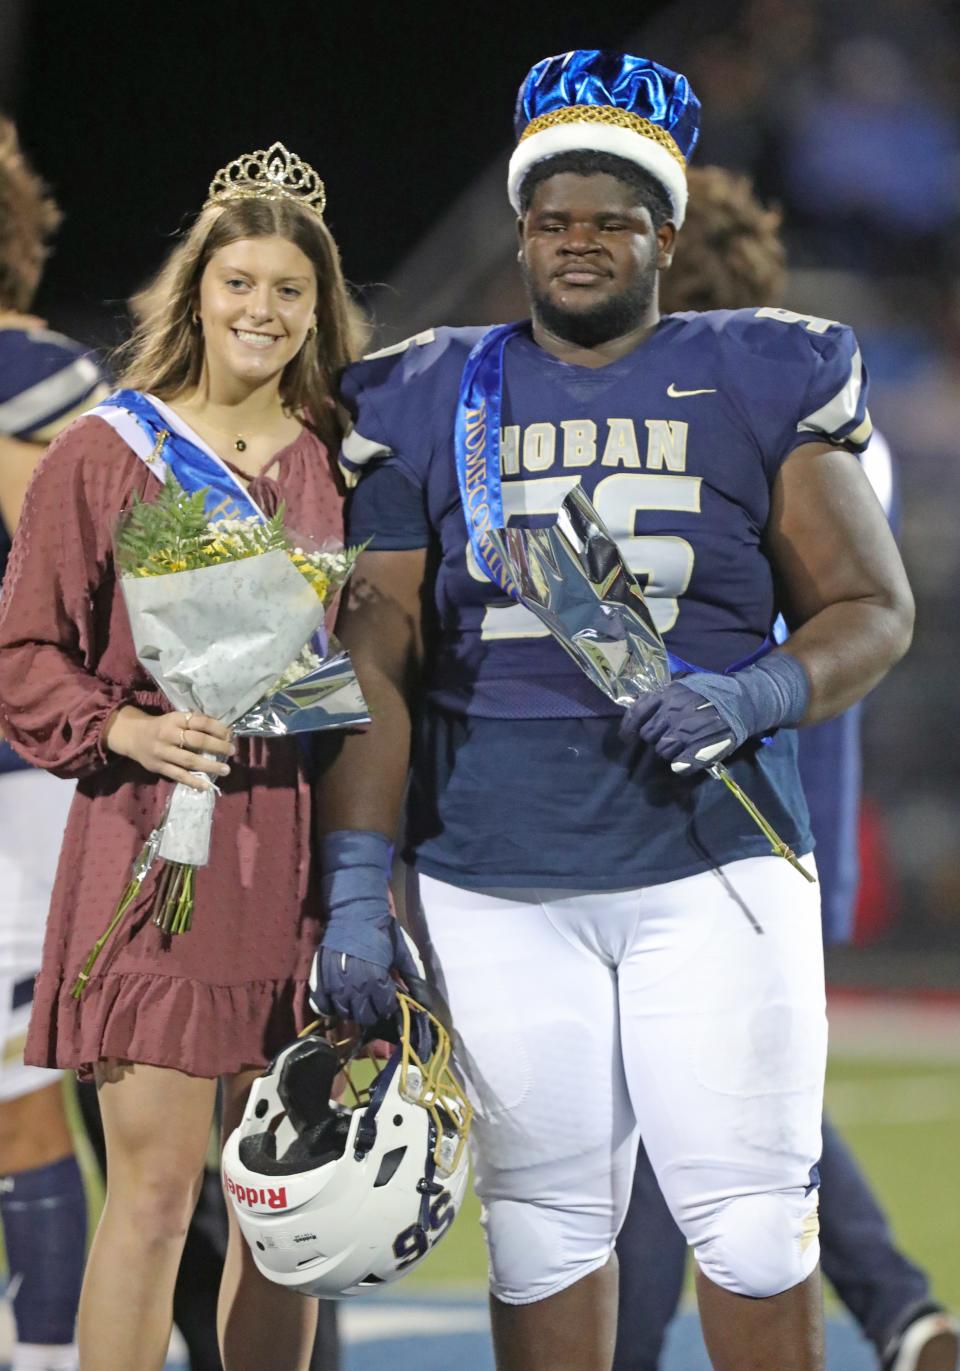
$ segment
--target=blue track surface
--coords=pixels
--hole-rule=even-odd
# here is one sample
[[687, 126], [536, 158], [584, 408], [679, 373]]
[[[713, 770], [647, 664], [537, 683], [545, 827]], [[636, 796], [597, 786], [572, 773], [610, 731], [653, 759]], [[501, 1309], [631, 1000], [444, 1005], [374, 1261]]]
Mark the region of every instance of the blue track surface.
[[[493, 1371], [494, 1366], [486, 1324], [486, 1309], [483, 1301], [427, 1300], [413, 1301], [387, 1297], [365, 1299], [363, 1306], [352, 1304], [343, 1311], [342, 1326], [345, 1342], [344, 1371], [383, 1371], [385, 1365], [396, 1371]], [[827, 1322], [828, 1371], [876, 1371], [876, 1361], [872, 1350], [849, 1320], [835, 1318]], [[711, 1371], [695, 1313], [681, 1314], [672, 1326], [661, 1371]]]
[[[434, 1371], [495, 1371], [488, 1332], [486, 1304], [482, 1299], [426, 1298], [417, 1299], [370, 1295], [342, 1306], [340, 1321], [344, 1344], [343, 1371]], [[827, 1371], [876, 1371], [876, 1358], [855, 1327], [846, 1319], [834, 1318], [827, 1322]], [[673, 1322], [661, 1371], [710, 1371], [695, 1313], [683, 1313]], [[189, 1371], [182, 1363], [169, 1362], [165, 1371]], [[0, 1371], [10, 1371], [5, 1359], [0, 1362]]]

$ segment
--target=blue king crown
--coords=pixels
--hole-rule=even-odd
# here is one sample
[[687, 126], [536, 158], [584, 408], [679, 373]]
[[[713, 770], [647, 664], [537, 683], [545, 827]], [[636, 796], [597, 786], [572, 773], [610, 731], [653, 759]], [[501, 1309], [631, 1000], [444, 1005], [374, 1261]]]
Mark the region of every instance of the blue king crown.
[[517, 146], [510, 163], [507, 186], [511, 203], [519, 213], [521, 183], [533, 164], [564, 152], [585, 150], [609, 153], [639, 165], [662, 184], [670, 199], [678, 228], [683, 222], [687, 199], [686, 165], [698, 139], [700, 104], [685, 77], [646, 58], [601, 50], [579, 50], [541, 60], [531, 69], [519, 90], [514, 121]]

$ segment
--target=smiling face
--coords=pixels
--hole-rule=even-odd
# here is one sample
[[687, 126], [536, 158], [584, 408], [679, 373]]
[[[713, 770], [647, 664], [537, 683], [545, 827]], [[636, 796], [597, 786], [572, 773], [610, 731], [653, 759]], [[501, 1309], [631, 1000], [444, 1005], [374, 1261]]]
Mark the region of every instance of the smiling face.
[[281, 377], [286, 366], [300, 351], [315, 320], [317, 301], [317, 275], [308, 257], [292, 241], [277, 235], [238, 239], [213, 252], [202, 273], [197, 307], [203, 331], [205, 361], [211, 385], [234, 392], [252, 390]]
[[605, 172], [587, 176], [563, 171], [542, 181], [535, 189], [527, 212], [520, 222], [521, 265], [535, 320], [556, 336], [582, 347], [597, 346], [657, 321], [656, 288], [658, 270], [669, 265], [676, 230], [669, 221], [656, 230], [649, 212], [632, 186]]

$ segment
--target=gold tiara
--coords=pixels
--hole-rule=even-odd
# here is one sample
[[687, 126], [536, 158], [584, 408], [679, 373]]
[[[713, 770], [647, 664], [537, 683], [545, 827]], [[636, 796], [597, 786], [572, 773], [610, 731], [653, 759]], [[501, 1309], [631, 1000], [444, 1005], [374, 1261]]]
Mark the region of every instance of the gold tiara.
[[317, 172], [278, 141], [266, 150], [258, 150], [237, 158], [218, 171], [210, 185], [204, 207], [236, 200], [251, 199], [289, 199], [322, 216], [326, 201], [325, 187]]

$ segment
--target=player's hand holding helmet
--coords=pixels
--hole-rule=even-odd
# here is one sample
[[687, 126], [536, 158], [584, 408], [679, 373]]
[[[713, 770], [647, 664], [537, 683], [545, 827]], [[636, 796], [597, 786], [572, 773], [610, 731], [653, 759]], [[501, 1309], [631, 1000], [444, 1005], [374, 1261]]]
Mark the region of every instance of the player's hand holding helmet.
[[621, 735], [628, 741], [638, 737], [655, 748], [658, 755], [672, 764], [673, 771], [703, 770], [738, 749], [748, 738], [761, 736], [781, 726], [797, 726], [805, 712], [810, 693], [810, 681], [798, 659], [778, 651], [741, 670], [725, 675], [714, 673], [694, 673], [670, 684], [663, 691], [645, 694], [629, 706], [621, 726]]
[[391, 972], [396, 969], [407, 984], [418, 974], [399, 926], [390, 908], [387, 890], [392, 848], [386, 836], [372, 831], [342, 830], [325, 835], [321, 848], [322, 892], [328, 924], [310, 970], [309, 999], [317, 1014], [351, 1020], [366, 1028], [397, 1013], [396, 982]]
[[[224, 1184], [257, 1267], [266, 1278], [302, 1294], [328, 1299], [357, 1294], [408, 1274], [449, 1229], [460, 1207], [469, 1175], [465, 1143], [473, 1110], [449, 1066], [451, 1047], [446, 1027], [423, 1004], [400, 993], [397, 1010], [398, 1046], [367, 1088], [356, 1085], [357, 1063], [343, 1060], [337, 1048], [323, 1036], [310, 1032], [281, 1052], [265, 1075], [254, 1082], [241, 1124], [229, 1137], [222, 1158]], [[335, 1077], [343, 1069], [353, 1103], [345, 1106], [329, 1099]], [[418, 994], [428, 994], [418, 981]], [[376, 1063], [362, 1063], [371, 1072]]]

